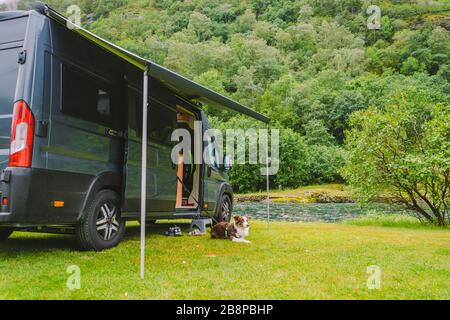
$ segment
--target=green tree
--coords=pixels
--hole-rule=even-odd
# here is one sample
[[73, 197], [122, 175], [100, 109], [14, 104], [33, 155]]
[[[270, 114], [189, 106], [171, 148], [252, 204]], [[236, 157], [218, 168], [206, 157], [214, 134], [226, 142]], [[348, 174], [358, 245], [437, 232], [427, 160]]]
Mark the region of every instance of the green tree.
[[429, 47], [432, 54], [431, 62], [429, 66], [429, 70], [430, 74], [434, 74], [438, 72], [442, 68], [448, 67], [450, 63], [450, 37], [447, 30], [440, 27], [435, 27], [432, 32], [428, 39], [427, 43]]
[[341, 146], [316, 144], [314, 145], [309, 145], [307, 151], [306, 157], [307, 161], [308, 183], [315, 183], [342, 182], [343, 180], [341, 176], [340, 171], [345, 162], [345, 151]]
[[247, 9], [244, 14], [238, 17], [236, 21], [235, 28], [236, 32], [239, 33], [245, 33], [251, 31], [256, 22], [255, 14], [249, 9]]
[[295, 79], [289, 75], [284, 75], [277, 81], [271, 84], [260, 98], [259, 106], [261, 111], [270, 116], [277, 125], [287, 128], [296, 129], [300, 127], [299, 119], [296, 114], [295, 94], [296, 88], [298, 85]]
[[200, 41], [204, 41], [208, 39], [212, 36], [212, 23], [210, 19], [202, 13], [194, 11], [191, 15], [190, 17], [189, 24], [188, 28], [191, 28], [196, 34], [199, 40]]
[[299, 15], [298, 22], [306, 22], [310, 20], [314, 13], [313, 8], [310, 6], [306, 4], [307, 5], [302, 6], [300, 10]]
[[285, 129], [280, 132], [280, 149], [279, 170], [274, 179], [275, 186], [280, 189], [297, 187], [301, 185], [306, 184], [311, 180], [311, 172], [309, 172], [308, 163], [308, 148], [302, 136], [289, 129]]
[[419, 62], [416, 58], [412, 57], [408, 57], [403, 63], [400, 72], [406, 75], [411, 75], [417, 72], [423, 71], [425, 68], [425, 66], [419, 63]]
[[450, 106], [442, 104], [414, 104], [408, 103], [399, 95], [395, 104], [391, 104], [383, 110], [372, 107], [366, 110], [357, 112], [350, 119], [351, 129], [348, 133], [347, 137], [348, 159], [343, 171], [344, 176], [355, 189], [362, 199], [369, 200], [374, 198], [378, 193], [388, 190], [392, 192], [406, 205], [417, 212], [420, 217], [443, 227], [449, 222], [448, 218], [450, 187]]
[[328, 146], [332, 145], [334, 141], [334, 137], [329, 133], [322, 120], [311, 120], [304, 126], [305, 136], [305, 142], [309, 145], [323, 145]]

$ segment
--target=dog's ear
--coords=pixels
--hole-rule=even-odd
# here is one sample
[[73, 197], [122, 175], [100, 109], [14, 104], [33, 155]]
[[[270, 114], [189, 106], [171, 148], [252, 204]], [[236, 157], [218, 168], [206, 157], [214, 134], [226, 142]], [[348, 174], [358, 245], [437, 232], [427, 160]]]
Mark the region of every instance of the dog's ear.
[[240, 218], [239, 216], [235, 216], [233, 217], [235, 222], [238, 222]]

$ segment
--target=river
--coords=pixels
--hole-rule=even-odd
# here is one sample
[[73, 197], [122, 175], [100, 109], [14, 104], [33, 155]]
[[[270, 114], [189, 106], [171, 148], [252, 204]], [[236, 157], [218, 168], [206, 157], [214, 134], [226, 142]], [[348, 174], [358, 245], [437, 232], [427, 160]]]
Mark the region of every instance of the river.
[[[318, 221], [325, 222], [335, 222], [353, 219], [359, 216], [375, 211], [378, 213], [396, 213], [407, 214], [408, 212], [402, 206], [390, 204], [380, 203], [361, 206], [355, 203], [325, 203], [309, 204], [287, 203], [270, 203], [270, 219], [274, 221], [309, 222], [314, 222]], [[236, 203], [233, 210], [235, 215], [247, 215], [258, 220], [267, 220], [267, 204], [260, 202], [243, 202], [241, 203]]]

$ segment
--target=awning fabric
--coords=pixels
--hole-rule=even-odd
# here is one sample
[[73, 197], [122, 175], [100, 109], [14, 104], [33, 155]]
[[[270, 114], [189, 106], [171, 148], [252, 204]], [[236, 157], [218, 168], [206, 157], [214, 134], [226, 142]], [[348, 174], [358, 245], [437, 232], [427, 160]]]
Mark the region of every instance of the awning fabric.
[[148, 69], [148, 75], [160, 81], [165, 85], [178, 94], [190, 100], [194, 99], [204, 104], [218, 108], [222, 108], [249, 116], [265, 123], [269, 123], [269, 118], [262, 114], [235, 101], [205, 87], [151, 61], [143, 58], [112, 43], [79, 26], [76, 26], [65, 17], [56, 11], [49, 7], [41, 4], [38, 10], [44, 12], [48, 17], [65, 25], [74, 25], [72, 31], [81, 35], [85, 38], [142, 70]]

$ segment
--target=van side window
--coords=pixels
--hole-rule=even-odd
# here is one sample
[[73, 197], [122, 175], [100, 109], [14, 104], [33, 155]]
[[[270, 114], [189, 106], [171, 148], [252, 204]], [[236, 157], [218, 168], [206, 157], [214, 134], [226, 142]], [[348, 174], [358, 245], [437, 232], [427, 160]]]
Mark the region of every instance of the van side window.
[[105, 84], [91, 76], [67, 66], [63, 66], [62, 81], [62, 102], [61, 107], [63, 113], [88, 121], [112, 127], [113, 125], [111, 110], [111, 100], [110, 91]]
[[[213, 167], [217, 169], [221, 168], [220, 162], [221, 163], [220, 159], [221, 155], [222, 152], [220, 148], [221, 148], [216, 141], [216, 138], [213, 134], [212, 137], [211, 135], [205, 145], [209, 146], [209, 153], [208, 155], [209, 159], [209, 164]], [[202, 113], [203, 130], [206, 132], [206, 131], [211, 129], [208, 119], [204, 114], [202, 111]]]
[[208, 143], [210, 146], [209, 151], [209, 159], [211, 166], [217, 169], [220, 169], [220, 162], [221, 164], [220, 157], [220, 153], [221, 153], [219, 148], [220, 148], [216, 141], [215, 137], [211, 137]]
[[[169, 146], [173, 144], [171, 140], [171, 136], [173, 131], [176, 127], [176, 112], [165, 107], [160, 104], [152, 101], [149, 105], [148, 114], [148, 139], [154, 142]], [[138, 134], [140, 138], [142, 135], [142, 102], [139, 98], [136, 101], [136, 122], [137, 120], [136, 127], [140, 129], [138, 129]]]

